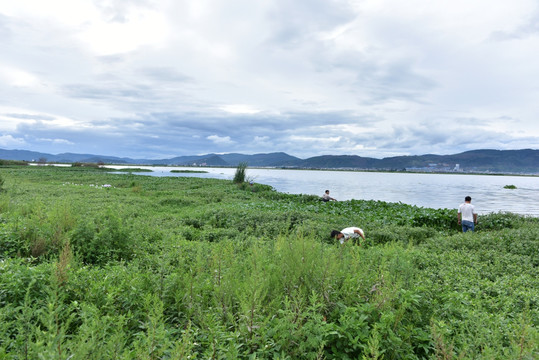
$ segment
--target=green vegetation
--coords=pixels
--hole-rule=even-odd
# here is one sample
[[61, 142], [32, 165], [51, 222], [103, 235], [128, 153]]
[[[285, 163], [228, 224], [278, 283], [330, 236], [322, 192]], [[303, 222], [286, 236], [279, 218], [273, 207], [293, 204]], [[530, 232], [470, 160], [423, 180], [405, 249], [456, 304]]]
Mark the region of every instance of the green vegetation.
[[28, 162], [24, 161], [16, 160], [10, 160], [0, 159], [0, 166], [18, 165], [28, 165]]
[[239, 163], [236, 169], [235, 174], [233, 178], [233, 182], [237, 184], [241, 184], [245, 182], [246, 180], [246, 174], [247, 164], [246, 162], [242, 162], [240, 163]]
[[169, 172], [174, 173], [208, 173], [208, 171], [200, 170], [172, 170]]
[[[539, 219], [503, 213], [480, 216], [476, 232], [463, 234], [456, 225], [456, 210], [438, 210], [374, 201], [321, 202], [317, 196], [282, 194], [265, 185], [239, 186], [230, 181], [184, 177], [157, 177], [109, 173], [90, 167], [14, 167], [0, 168], [4, 191], [0, 195], [0, 359], [451, 359], [533, 359], [539, 357]], [[365, 229], [366, 241], [359, 246], [350, 242], [341, 246], [328, 237], [331, 230], [357, 225]]]
[[[112, 169], [116, 172], [150, 172], [154, 171], [152, 169], [144, 168], [121, 168], [119, 169]], [[112, 170], [109, 168], [104, 168], [107, 169], [108, 171]]]
[[504, 188], [507, 189], [515, 189], [518, 188], [514, 185], [505, 185]]
[[86, 167], [97, 168], [101, 168], [102, 166], [103, 165], [98, 163], [80, 162], [75, 162], [70, 165], [73, 167]]

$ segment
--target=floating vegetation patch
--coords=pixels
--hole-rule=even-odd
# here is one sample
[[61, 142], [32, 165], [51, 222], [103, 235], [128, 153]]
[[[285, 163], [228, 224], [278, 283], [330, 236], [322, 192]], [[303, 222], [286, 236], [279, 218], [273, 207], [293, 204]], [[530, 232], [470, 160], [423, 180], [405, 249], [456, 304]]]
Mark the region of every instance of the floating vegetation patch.
[[208, 173], [208, 171], [198, 170], [172, 170], [169, 172], [174, 173]]
[[123, 168], [121, 169], [114, 169], [115, 172], [152, 172], [154, 171], [150, 169], [138, 168]]

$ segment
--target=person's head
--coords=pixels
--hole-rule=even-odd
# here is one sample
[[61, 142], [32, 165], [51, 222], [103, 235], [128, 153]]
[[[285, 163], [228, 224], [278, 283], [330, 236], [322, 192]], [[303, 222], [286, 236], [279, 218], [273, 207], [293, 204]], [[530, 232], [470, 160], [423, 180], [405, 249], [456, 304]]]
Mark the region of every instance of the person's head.
[[340, 231], [336, 230], [334, 230], [331, 232], [331, 236], [332, 238], [336, 238], [338, 239], [342, 237], [343, 235]]
[[328, 194], [331, 192], [329, 190], [325, 190], [325, 193]]
[[465, 198], [465, 202], [471, 202], [472, 198], [470, 196], [466, 196]]

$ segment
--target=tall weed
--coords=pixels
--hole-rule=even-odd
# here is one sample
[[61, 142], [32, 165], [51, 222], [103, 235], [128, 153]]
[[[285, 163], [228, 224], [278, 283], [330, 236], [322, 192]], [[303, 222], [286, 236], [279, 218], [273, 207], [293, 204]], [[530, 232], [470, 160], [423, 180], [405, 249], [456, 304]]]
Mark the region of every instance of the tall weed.
[[246, 174], [247, 164], [246, 162], [240, 162], [237, 167], [233, 178], [233, 182], [237, 184], [241, 184], [245, 182], [246, 178]]

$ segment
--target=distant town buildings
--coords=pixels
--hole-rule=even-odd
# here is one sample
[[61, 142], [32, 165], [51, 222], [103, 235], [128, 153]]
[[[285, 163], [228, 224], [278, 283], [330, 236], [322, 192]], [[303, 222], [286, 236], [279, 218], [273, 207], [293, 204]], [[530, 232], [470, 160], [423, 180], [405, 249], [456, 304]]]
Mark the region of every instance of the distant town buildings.
[[407, 167], [406, 166], [405, 171], [417, 172], [463, 172], [463, 171], [460, 166], [460, 164], [455, 164], [453, 167], [451, 164], [443, 163], [429, 163], [427, 166], [423, 167]]

